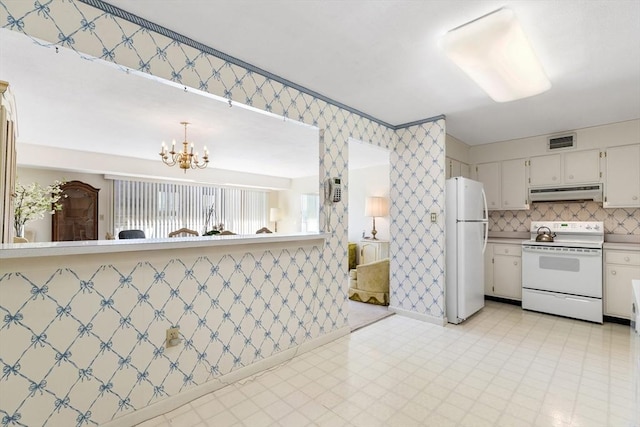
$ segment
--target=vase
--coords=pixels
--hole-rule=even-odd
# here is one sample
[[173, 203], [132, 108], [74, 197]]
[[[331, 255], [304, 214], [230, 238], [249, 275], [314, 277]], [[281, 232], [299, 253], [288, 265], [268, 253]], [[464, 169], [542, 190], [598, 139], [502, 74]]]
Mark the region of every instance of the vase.
[[24, 223], [15, 223], [14, 225], [15, 233], [15, 237], [19, 237], [24, 238]]

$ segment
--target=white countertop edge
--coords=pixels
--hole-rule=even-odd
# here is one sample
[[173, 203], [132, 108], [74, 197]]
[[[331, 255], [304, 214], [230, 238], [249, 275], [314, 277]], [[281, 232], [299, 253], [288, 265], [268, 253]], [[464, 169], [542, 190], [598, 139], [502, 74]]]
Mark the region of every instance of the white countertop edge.
[[218, 247], [293, 242], [310, 242], [316, 240], [326, 240], [331, 233], [303, 233], [281, 234], [272, 233], [273, 234], [240, 235], [210, 236], [163, 238], [149, 239], [98, 240], [86, 241], [44, 242], [9, 244], [0, 244], [0, 259], [24, 258], [48, 256], [62, 256], [107, 253], [114, 253], [155, 250], [180, 249], [214, 246]]
[[635, 307], [635, 312], [631, 315], [635, 315], [635, 332], [640, 335], [640, 280], [632, 279], [632, 285], [633, 295]]
[[530, 241], [529, 239], [513, 238], [508, 238], [498, 237], [500, 238], [493, 237], [489, 237], [487, 240], [488, 243], [492, 243], [507, 244], [521, 245], [522, 243]]
[[615, 250], [636, 251], [640, 251], [640, 245], [636, 243], [625, 243], [613, 242], [615, 243], [605, 241], [603, 248], [606, 250]]

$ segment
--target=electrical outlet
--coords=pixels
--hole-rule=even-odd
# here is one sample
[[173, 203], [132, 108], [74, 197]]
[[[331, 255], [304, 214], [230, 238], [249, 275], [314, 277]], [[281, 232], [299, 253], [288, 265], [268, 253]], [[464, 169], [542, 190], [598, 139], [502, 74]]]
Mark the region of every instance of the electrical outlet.
[[171, 327], [173, 328], [168, 328], [166, 331], [166, 346], [167, 348], [171, 347], [176, 346], [180, 343], [180, 338], [179, 327]]
[[429, 215], [431, 215], [431, 222], [433, 223], [437, 222], [437, 214], [434, 212], [433, 212]]

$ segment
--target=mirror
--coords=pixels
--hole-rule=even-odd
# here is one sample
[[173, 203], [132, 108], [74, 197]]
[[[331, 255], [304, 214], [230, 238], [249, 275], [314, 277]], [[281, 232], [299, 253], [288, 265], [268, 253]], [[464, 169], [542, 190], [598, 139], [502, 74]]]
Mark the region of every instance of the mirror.
[[[312, 192], [317, 192], [319, 157], [319, 130], [314, 127], [235, 103], [207, 93], [170, 82], [94, 58], [88, 58], [68, 49], [47, 47], [18, 32], [0, 29], [1, 78], [9, 82], [18, 109], [18, 181], [26, 182], [43, 179], [54, 170], [59, 170], [55, 178], [78, 179], [77, 174], [101, 176], [108, 174], [205, 183], [216, 185], [253, 187], [290, 193], [297, 180], [315, 182]], [[188, 121], [187, 141], [195, 143], [195, 151], [201, 151], [207, 146], [211, 161], [207, 169], [183, 171], [176, 166], [168, 167], [159, 160], [160, 144], [175, 139], [178, 147], [185, 137], [181, 121]], [[88, 182], [102, 190], [100, 194], [101, 215], [108, 216], [104, 183]], [[269, 198], [272, 205], [280, 208], [282, 217], [297, 214], [283, 210], [277, 194]], [[98, 232], [101, 237], [109, 230], [107, 217]], [[279, 230], [288, 222], [280, 219]], [[41, 235], [36, 241], [47, 241], [46, 236]]]

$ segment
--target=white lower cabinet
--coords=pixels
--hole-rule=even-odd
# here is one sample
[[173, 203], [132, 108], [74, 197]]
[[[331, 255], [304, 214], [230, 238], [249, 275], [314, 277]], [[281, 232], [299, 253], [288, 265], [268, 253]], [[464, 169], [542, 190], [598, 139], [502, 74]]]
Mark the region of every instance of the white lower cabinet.
[[493, 270], [493, 243], [487, 243], [484, 256], [484, 281], [485, 295], [493, 295], [493, 277], [494, 279]]
[[383, 259], [389, 257], [389, 242], [380, 240], [362, 240], [360, 243], [360, 264], [366, 264]]
[[521, 244], [505, 244], [501, 243], [488, 245], [485, 254], [485, 294], [496, 297], [517, 300], [522, 300], [522, 289]]
[[635, 251], [605, 250], [605, 267], [604, 290], [604, 315], [609, 316], [627, 319], [631, 319], [632, 281], [640, 279], [640, 252]]

